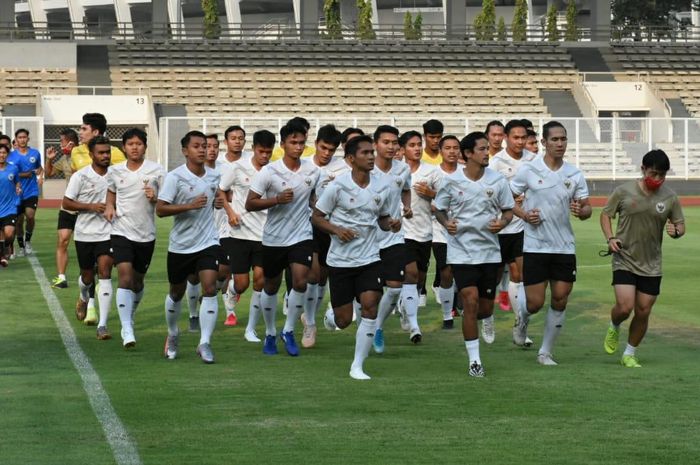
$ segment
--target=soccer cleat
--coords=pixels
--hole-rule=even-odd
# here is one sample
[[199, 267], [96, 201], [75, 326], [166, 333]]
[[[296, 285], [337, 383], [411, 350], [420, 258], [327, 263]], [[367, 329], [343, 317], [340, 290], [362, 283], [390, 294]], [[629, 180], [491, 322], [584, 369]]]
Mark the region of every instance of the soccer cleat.
[[383, 329], [379, 328], [377, 329], [376, 329], [373, 341], [373, 348], [375, 352], [375, 353], [380, 354], [384, 353], [384, 342]]
[[253, 343], [257, 343], [261, 342], [261, 339], [259, 338], [254, 330], [246, 330], [244, 334], [244, 337], [246, 341]]
[[421, 308], [426, 306], [427, 304], [427, 295], [425, 294], [420, 294], [419, 297], [419, 307]]
[[53, 279], [51, 284], [52, 288], [58, 288], [63, 289], [68, 287], [68, 284], [67, 280], [58, 276]]
[[76, 304], [75, 310], [76, 318], [80, 321], [84, 321], [86, 317], [87, 309], [87, 302], [84, 301], [79, 297]]
[[98, 317], [97, 312], [94, 306], [88, 306], [87, 308], [87, 312], [83, 323], [89, 326], [93, 326], [96, 325], [98, 321]]
[[236, 326], [237, 324], [237, 317], [235, 313], [236, 312], [232, 313], [229, 313], [226, 318], [224, 324], [224, 326]]
[[628, 368], [638, 368], [642, 367], [642, 366], [634, 355], [623, 355], [623, 356], [621, 360], [621, 365]]
[[123, 327], [121, 331], [121, 335], [123, 342], [123, 347], [128, 348], [135, 347], [136, 343], [135, 337], [133, 332], [133, 328], [131, 325], [129, 328]]
[[232, 297], [228, 290], [222, 294], [223, 303], [228, 316], [226, 321], [224, 324], [227, 326], [235, 326], [235, 322], [233, 325], [228, 324], [228, 317], [231, 313], [235, 315], [235, 307], [238, 302], [241, 296], [237, 294]]
[[351, 378], [358, 380], [369, 380], [372, 378], [369, 376], [360, 368], [351, 367], [349, 374]]
[[525, 347], [527, 348], [532, 346], [533, 344], [533, 340], [527, 336], [526, 335], [525, 341], [523, 345], [523, 347]]
[[528, 320], [519, 317], [513, 327], [513, 344], [520, 346], [525, 346], [527, 336]]
[[457, 318], [461, 316], [461, 315], [457, 309], [455, 308], [453, 308], [451, 314], [453, 318]]
[[25, 255], [29, 255], [33, 253], [33, 249], [30, 242], [25, 242], [25, 248], [24, 246]]
[[551, 354], [547, 353], [541, 353], [537, 355], [537, 361], [540, 365], [549, 366], [554, 366], [558, 365], [556, 361], [554, 361]]
[[196, 352], [200, 357], [205, 364], [210, 364], [214, 363], [214, 355], [212, 351], [210, 343], [203, 343], [198, 346]]
[[18, 253], [17, 251], [16, 255], [18, 258], [23, 257], [27, 256], [26, 255], [25, 249], [22, 247], [23, 248], [19, 248]]
[[499, 308], [503, 311], [511, 311], [511, 307], [510, 302], [509, 295], [507, 291], [501, 291], [498, 296], [498, 298]]
[[11, 253], [9, 256], [9, 260], [15, 260], [16, 256], [14, 253]]
[[419, 328], [414, 328], [410, 330], [410, 335], [409, 337], [411, 342], [415, 344], [419, 344], [421, 342], [422, 338], [422, 334]]
[[274, 355], [278, 354], [278, 350], [276, 344], [276, 337], [272, 335], [266, 335], [263, 348], [263, 353], [267, 355]]
[[112, 337], [107, 328], [108, 327], [102, 326], [98, 326], [96, 332], [96, 336], [98, 340], [108, 340], [112, 338]]
[[495, 329], [493, 319], [493, 317], [488, 317], [481, 320], [481, 333], [483, 341], [487, 344], [492, 344], [495, 340]]
[[189, 326], [188, 331], [191, 333], [196, 333], [200, 331], [199, 317], [197, 316], [191, 316], [193, 317], [189, 317]]
[[619, 336], [619, 330], [609, 326], [604, 340], [604, 348], [607, 354], [611, 354], [615, 353], [618, 348]]
[[287, 332], [281, 332], [280, 337], [284, 343], [287, 353], [291, 356], [299, 356], [299, 349], [296, 343], [294, 336], [293, 331]]
[[332, 308], [328, 308], [325, 313], [323, 319], [325, 328], [330, 331], [338, 330], [338, 328], [335, 322], [334, 316], [334, 312]]
[[471, 364], [468, 371], [469, 376], [476, 377], [484, 377], [485, 373], [484, 369], [482, 365], [475, 361], [471, 363]]
[[164, 353], [165, 358], [170, 360], [174, 360], [177, 356], [178, 345], [179, 335], [168, 335], [165, 342]]
[[0, 267], [4, 268], [8, 267], [9, 263], [7, 259], [5, 257], [1, 257], [0, 260]]
[[442, 329], [445, 330], [450, 330], [454, 329], [454, 320], [452, 319], [450, 320], [443, 320], [442, 325]]
[[303, 335], [301, 343], [304, 348], [310, 348], [314, 346], [316, 341], [316, 335], [317, 331], [316, 326], [306, 326], [306, 320], [302, 318], [302, 320], [304, 323]]

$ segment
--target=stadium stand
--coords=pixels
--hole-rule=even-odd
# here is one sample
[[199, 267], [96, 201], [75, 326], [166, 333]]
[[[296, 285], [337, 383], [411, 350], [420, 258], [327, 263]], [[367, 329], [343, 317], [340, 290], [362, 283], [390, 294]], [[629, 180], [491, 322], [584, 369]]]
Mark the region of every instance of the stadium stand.
[[37, 90], [43, 87], [60, 88], [64, 88], [66, 94], [77, 94], [77, 77], [75, 69], [41, 69], [19, 68], [2, 68], [0, 71], [0, 81], [2, 84], [0, 87], [0, 101], [4, 105], [17, 104], [15, 105], [30, 104], [36, 104], [37, 100]]

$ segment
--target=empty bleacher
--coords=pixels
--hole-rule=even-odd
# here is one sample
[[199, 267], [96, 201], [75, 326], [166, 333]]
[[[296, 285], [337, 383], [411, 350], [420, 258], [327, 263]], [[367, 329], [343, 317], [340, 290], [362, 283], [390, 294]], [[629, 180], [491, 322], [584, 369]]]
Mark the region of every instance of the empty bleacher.
[[75, 86], [77, 86], [77, 78], [75, 69], [45, 69], [11, 68], [0, 68], [0, 81], [2, 84], [0, 87], [0, 105], [32, 105], [37, 103], [37, 95], [39, 95], [39, 89], [43, 87], [49, 87], [53, 88], [57, 87], [66, 89], [64, 93], [72, 94], [77, 93]]

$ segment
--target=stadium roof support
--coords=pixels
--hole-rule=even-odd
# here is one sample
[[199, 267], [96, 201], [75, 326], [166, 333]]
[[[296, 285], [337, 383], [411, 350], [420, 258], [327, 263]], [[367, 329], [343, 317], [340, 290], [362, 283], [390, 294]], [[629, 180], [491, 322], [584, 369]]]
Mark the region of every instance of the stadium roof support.
[[293, 0], [294, 13], [295, 19], [301, 38], [306, 38], [318, 36], [319, 4], [319, 0]]
[[591, 41], [602, 41], [609, 42], [610, 38], [611, 16], [611, 2], [608, 0], [590, 0]]
[[242, 22], [240, 3], [241, 0], [224, 0], [227, 21], [230, 29], [235, 30], [239, 29]]
[[446, 29], [446, 32], [448, 39], [460, 39], [464, 37], [464, 32], [466, 29], [467, 17], [466, 3], [462, 0], [443, 0], [443, 10]]

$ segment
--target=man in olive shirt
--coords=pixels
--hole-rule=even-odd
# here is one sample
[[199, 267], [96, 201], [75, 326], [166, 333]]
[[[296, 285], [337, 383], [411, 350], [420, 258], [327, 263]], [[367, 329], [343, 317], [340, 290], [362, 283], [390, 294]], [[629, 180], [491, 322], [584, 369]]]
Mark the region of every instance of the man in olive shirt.
[[[604, 349], [609, 355], [617, 351], [620, 325], [635, 311], [629, 329], [628, 343], [621, 360], [623, 366], [633, 368], [641, 367], [635, 355], [636, 348], [641, 342], [647, 330], [650, 313], [659, 293], [662, 273], [662, 242], [664, 229], [670, 237], [677, 239], [685, 233], [684, 217], [677, 195], [663, 183], [671, 164], [667, 156], [662, 150], [653, 150], [644, 156], [642, 162], [642, 179], [628, 182], [617, 187], [609, 199], [600, 217], [601, 227], [606, 238], [612, 256], [613, 281], [616, 303], [611, 312], [611, 322], [604, 341]], [[612, 218], [619, 215], [616, 235], [612, 233]]]

